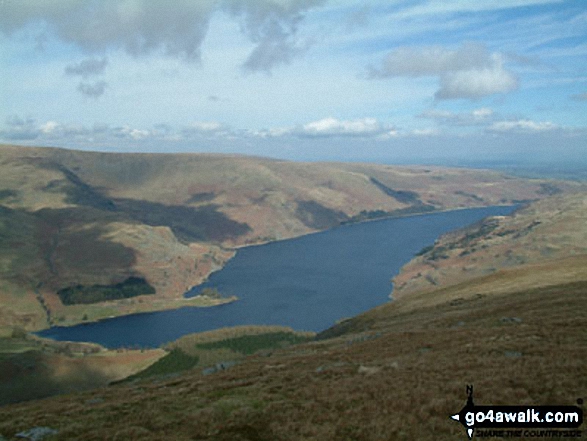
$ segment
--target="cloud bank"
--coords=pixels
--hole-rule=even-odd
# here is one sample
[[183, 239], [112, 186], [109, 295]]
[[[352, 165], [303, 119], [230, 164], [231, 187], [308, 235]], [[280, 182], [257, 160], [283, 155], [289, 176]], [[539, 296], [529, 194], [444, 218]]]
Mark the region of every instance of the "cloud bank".
[[440, 86], [434, 97], [439, 100], [456, 99], [477, 99], [497, 93], [507, 93], [518, 88], [518, 78], [504, 67], [504, 56], [499, 53], [490, 53], [483, 44], [473, 43], [467, 43], [456, 49], [449, 49], [439, 46], [417, 47], [400, 47], [389, 53], [378, 68], [370, 67], [369, 78], [407, 77], [438, 77]]
[[[190, 61], [199, 61], [201, 57], [201, 46], [206, 36], [211, 18], [215, 12], [223, 11], [240, 20], [243, 32], [256, 46], [243, 65], [248, 70], [267, 70], [277, 65], [288, 62], [304, 48], [297, 38], [298, 25], [303, 20], [305, 11], [324, 3], [324, 0], [177, 0], [171, 3], [149, 0], [125, 0], [121, 1], [101, 0], [61, 0], [57, 1], [33, 0], [0, 2], [0, 32], [9, 35], [29, 25], [43, 24], [47, 32], [64, 42], [75, 45], [89, 54], [103, 54], [110, 50], [121, 49], [137, 57], [160, 51], [167, 55]], [[87, 74], [100, 69], [100, 63], [88, 62], [84, 65], [70, 66], [72, 74]]]

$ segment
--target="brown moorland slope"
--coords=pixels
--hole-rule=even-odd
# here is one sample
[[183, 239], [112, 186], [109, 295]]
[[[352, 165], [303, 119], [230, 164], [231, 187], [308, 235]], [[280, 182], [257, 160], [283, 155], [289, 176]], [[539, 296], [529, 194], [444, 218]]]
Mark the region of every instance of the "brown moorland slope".
[[0, 145], [0, 322], [5, 328], [22, 327], [29, 330], [38, 330], [54, 324], [65, 325], [112, 316], [188, 305], [212, 305], [224, 300], [201, 298], [188, 302], [181, 297], [187, 289], [202, 282], [211, 272], [219, 268], [233, 255], [235, 247], [301, 235], [351, 222], [381, 217], [476, 206], [506, 204], [580, 190], [585, 184], [514, 178], [497, 172], [433, 167], [397, 167], [378, 165], [314, 163], [308, 164], [238, 156], [195, 154], [123, 154], [84, 152], [50, 148], [31, 148]]
[[[411, 293], [325, 331], [314, 341], [271, 352], [263, 351], [230, 368], [206, 375], [200, 368], [170, 378], [156, 377], [82, 393], [0, 408], [0, 434], [6, 438], [33, 427], [46, 426], [58, 431], [53, 439], [96, 439], [261, 440], [364, 440], [401, 439], [443, 440], [466, 439], [463, 427], [449, 418], [462, 407], [466, 399], [465, 385], [474, 384], [476, 404], [513, 405], [574, 405], [587, 398], [587, 329], [587, 254], [566, 255], [555, 258], [501, 268], [493, 273], [432, 290]], [[561, 206], [573, 200], [574, 196], [553, 200], [555, 205], [537, 203], [530, 207], [538, 219], [548, 207]], [[587, 228], [585, 222], [575, 225], [560, 218], [559, 232]], [[468, 233], [485, 231], [483, 222]], [[535, 439], [530, 435], [518, 439]]]
[[10, 338], [0, 338], [0, 405], [41, 398], [58, 394], [96, 388], [124, 378], [143, 370], [166, 355], [164, 349], [134, 350], [108, 350], [96, 344], [67, 342], [57, 342], [16, 332]]
[[[422, 251], [420, 255], [402, 268], [399, 275], [394, 278], [394, 288], [393, 297], [397, 298], [417, 292], [419, 293], [458, 284], [475, 278], [492, 274], [501, 269], [536, 264], [529, 272], [536, 287], [548, 282], [540, 269], [540, 264], [549, 262], [556, 259], [563, 259], [587, 254], [587, 192], [572, 195], [551, 197], [532, 204], [515, 212], [512, 216], [487, 218], [476, 224], [458, 231], [448, 233], [439, 238], [434, 245]], [[563, 283], [568, 270], [562, 270], [552, 283]], [[523, 286], [531, 288], [533, 284], [525, 282]], [[519, 287], [521, 282], [518, 278], [515, 282]]]
[[[52, 439], [100, 440], [105, 439], [153, 440], [173, 438], [179, 440], [337, 440], [344, 439], [367, 440], [396, 439], [446, 440], [465, 439], [464, 428], [448, 417], [462, 408], [466, 398], [465, 385], [474, 384], [476, 404], [515, 405], [574, 404], [587, 395], [587, 349], [584, 323], [587, 319], [587, 278], [583, 269], [582, 279], [559, 285], [489, 295], [477, 294], [496, 281], [474, 284], [462, 300], [442, 302], [433, 306], [410, 308], [408, 295], [329, 331], [332, 338], [250, 357], [245, 362], [221, 372], [205, 375], [199, 369], [171, 378], [154, 378], [82, 393], [0, 408], [0, 434], [9, 439], [19, 432], [38, 426], [50, 427], [58, 432]], [[550, 269], [552, 275], [565, 267], [554, 262]]]

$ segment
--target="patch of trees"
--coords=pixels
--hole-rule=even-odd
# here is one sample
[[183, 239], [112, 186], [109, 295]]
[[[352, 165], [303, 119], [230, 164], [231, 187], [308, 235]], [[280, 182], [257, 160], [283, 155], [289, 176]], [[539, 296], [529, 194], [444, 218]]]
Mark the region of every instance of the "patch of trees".
[[130, 277], [122, 282], [110, 285], [94, 285], [90, 286], [78, 285], [61, 289], [57, 293], [59, 297], [64, 305], [85, 304], [89, 304], [112, 300], [119, 300], [144, 295], [155, 294], [155, 290], [144, 278], [136, 277]]

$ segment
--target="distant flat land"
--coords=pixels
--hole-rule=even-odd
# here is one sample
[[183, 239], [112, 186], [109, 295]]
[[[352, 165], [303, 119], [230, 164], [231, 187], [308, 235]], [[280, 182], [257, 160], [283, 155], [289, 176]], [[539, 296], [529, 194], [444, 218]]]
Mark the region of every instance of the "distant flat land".
[[[0, 322], [7, 332], [16, 327], [35, 331], [53, 325], [67, 325], [118, 315], [191, 305], [205, 306], [228, 300], [205, 298], [186, 300], [181, 297], [189, 288], [200, 283], [213, 271], [221, 268], [239, 246], [289, 238], [353, 222], [385, 217], [477, 206], [509, 204], [580, 191], [585, 183], [515, 178], [498, 172], [436, 167], [325, 163], [298, 163], [251, 157], [203, 154], [120, 154], [83, 152], [51, 148], [34, 148], [2, 145], [0, 149]], [[77, 293], [89, 292], [93, 286], [109, 293], [128, 280], [143, 279], [149, 295], [118, 296], [119, 300], [95, 301], [104, 298], [94, 293], [86, 301], [65, 305], [57, 293], [75, 287]]]

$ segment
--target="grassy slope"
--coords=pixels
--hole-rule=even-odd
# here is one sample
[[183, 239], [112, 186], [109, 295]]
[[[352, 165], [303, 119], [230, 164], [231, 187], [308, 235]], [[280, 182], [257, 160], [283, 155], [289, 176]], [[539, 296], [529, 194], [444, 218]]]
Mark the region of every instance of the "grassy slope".
[[[397, 298], [411, 293], [433, 290], [440, 286], [446, 287], [494, 273], [499, 269], [516, 267], [527, 264], [539, 264], [558, 259], [587, 254], [587, 229], [584, 224], [587, 217], [587, 193], [579, 193], [571, 196], [556, 196], [545, 199], [520, 210], [510, 217], [493, 217], [465, 229], [447, 234], [438, 239], [432, 248], [403, 267], [400, 273], [394, 280], [394, 290], [393, 297]], [[533, 276], [538, 280], [543, 278], [537, 269]]]
[[16, 333], [12, 336], [0, 338], [0, 370], [3, 374], [0, 378], [0, 405], [76, 391], [91, 389], [103, 386], [126, 377], [144, 369], [165, 355], [165, 351], [159, 349], [153, 350], [130, 350], [110, 351], [93, 344], [58, 342], [28, 337]]
[[[236, 156], [186, 154], [177, 155], [89, 153], [58, 149], [0, 146], [0, 321], [3, 325], [39, 329], [50, 324], [66, 325], [110, 316], [185, 305], [180, 295], [224, 264], [233, 254], [232, 247], [295, 236], [335, 226], [342, 222], [384, 214], [396, 214], [504, 203], [542, 197], [553, 191], [570, 192], [581, 188], [581, 184], [518, 179], [494, 172], [424, 167], [393, 167], [377, 165], [316, 163], [306, 164]], [[156, 295], [90, 305], [63, 306], [55, 292], [74, 285], [105, 285], [116, 284], [132, 276], [145, 278], [156, 290]]]
[[[448, 301], [431, 307], [408, 308], [409, 296], [357, 318], [333, 339], [298, 346], [270, 355], [254, 356], [226, 371], [203, 377], [198, 369], [172, 379], [146, 380], [138, 383], [8, 407], [0, 409], [0, 433], [9, 437], [21, 430], [37, 426], [48, 426], [60, 431], [58, 439], [159, 439], [171, 436], [175, 439], [246, 440], [355, 439], [359, 440], [412, 439], [450, 440], [465, 436], [463, 428], [448, 417], [464, 405], [466, 384], [474, 384], [477, 404], [571, 404], [587, 394], [586, 338], [584, 324], [587, 319], [587, 283], [586, 279], [561, 285], [483, 296], [471, 296], [459, 302]], [[100, 405], [84, 404], [93, 398], [100, 398]]]
[[[578, 255], [503, 268], [496, 272], [432, 291], [415, 292], [342, 323], [320, 335], [318, 341], [250, 357], [228, 370], [204, 376], [198, 369], [170, 379], [155, 378], [80, 394], [0, 408], [0, 433], [6, 437], [33, 426], [49, 426], [59, 431], [58, 439], [148, 439], [254, 440], [349, 439], [353, 440], [412, 439], [449, 440], [465, 438], [464, 428], [448, 417], [462, 408], [466, 399], [465, 385], [474, 384], [476, 404], [517, 405], [576, 404], [576, 399], [587, 397], [587, 329], [587, 254]], [[542, 204], [534, 215], [541, 216], [549, 205]], [[561, 233], [572, 225], [559, 219]], [[190, 338], [181, 343], [189, 346], [200, 342]], [[100, 404], [88, 406], [88, 400], [99, 398]]]
[[297, 332], [288, 327], [274, 326], [237, 326], [200, 333], [187, 335], [174, 342], [168, 344], [163, 348], [169, 353], [148, 368], [123, 381], [133, 381], [138, 379], [156, 376], [172, 376], [179, 372], [189, 369], [197, 368], [209, 374], [241, 362], [248, 355], [262, 351], [268, 353], [273, 350], [312, 340], [316, 333]]

